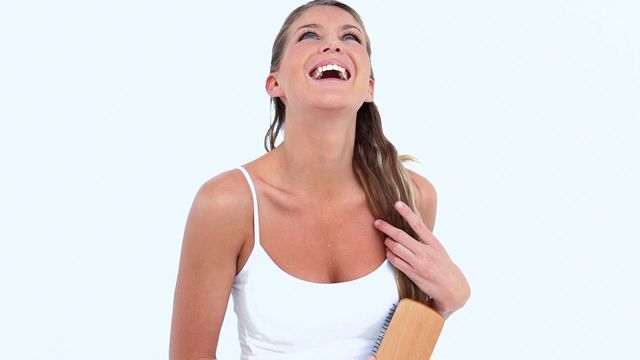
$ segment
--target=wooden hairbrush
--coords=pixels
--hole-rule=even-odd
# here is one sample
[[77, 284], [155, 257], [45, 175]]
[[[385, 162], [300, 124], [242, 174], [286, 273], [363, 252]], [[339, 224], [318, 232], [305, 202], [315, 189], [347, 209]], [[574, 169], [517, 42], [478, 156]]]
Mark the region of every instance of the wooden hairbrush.
[[424, 304], [412, 299], [404, 298], [392, 307], [386, 319], [382, 330], [373, 348], [376, 360], [429, 360], [444, 325], [444, 318], [438, 313]]

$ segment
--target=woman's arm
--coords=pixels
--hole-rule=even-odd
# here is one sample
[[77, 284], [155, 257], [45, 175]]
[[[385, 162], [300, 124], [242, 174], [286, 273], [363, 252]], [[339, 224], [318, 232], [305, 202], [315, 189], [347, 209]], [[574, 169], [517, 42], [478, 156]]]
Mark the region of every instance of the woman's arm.
[[240, 172], [231, 170], [211, 179], [200, 188], [195, 197], [186, 224], [182, 246], [179, 269], [174, 297], [169, 353], [170, 360], [215, 359], [219, 336], [237, 267], [237, 259], [243, 244], [246, 232], [247, 207], [251, 210], [250, 195], [247, 204], [242, 192], [244, 183]]

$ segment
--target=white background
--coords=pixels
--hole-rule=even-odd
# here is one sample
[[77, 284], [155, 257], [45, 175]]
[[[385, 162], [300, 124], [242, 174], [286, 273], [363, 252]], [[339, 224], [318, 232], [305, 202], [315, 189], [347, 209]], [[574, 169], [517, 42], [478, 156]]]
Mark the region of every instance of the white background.
[[[377, 81], [376, 98], [387, 134], [401, 152], [418, 156], [424, 164], [410, 166], [431, 180], [440, 195], [435, 233], [467, 275], [473, 291], [469, 303], [448, 320], [437, 349], [440, 359], [637, 359], [640, 281], [639, 252], [640, 150], [640, 2], [630, 1], [373, 1], [350, 1], [363, 17], [373, 43], [373, 65]], [[263, 155], [262, 139], [269, 123], [269, 100], [262, 87], [268, 70], [272, 42], [285, 17], [299, 1], [68, 1], [5, 1], [0, 12], [0, 285], [0, 359], [161, 359], [167, 356], [173, 296], [184, 223], [195, 192], [205, 180]], [[239, 358], [234, 317], [230, 306], [218, 348], [218, 359]]]

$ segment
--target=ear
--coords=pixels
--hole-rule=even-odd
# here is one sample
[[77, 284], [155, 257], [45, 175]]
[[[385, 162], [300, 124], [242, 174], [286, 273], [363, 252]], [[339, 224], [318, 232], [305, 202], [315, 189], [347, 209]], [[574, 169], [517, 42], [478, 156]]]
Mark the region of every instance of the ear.
[[364, 101], [369, 103], [373, 101], [374, 91], [375, 86], [375, 82], [373, 79], [369, 79], [369, 87], [367, 96]]
[[270, 73], [267, 78], [265, 84], [265, 88], [270, 97], [274, 98], [276, 97], [280, 97], [283, 95], [282, 90], [277, 82], [276, 73]]

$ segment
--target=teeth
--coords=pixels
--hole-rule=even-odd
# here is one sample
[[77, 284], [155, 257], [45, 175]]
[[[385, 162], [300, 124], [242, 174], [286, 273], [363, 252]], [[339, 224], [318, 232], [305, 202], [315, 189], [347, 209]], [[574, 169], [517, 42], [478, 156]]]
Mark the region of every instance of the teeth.
[[317, 68], [313, 74], [313, 78], [318, 79], [320, 79], [323, 73], [324, 72], [330, 70], [334, 70], [339, 72], [339, 75], [342, 80], [347, 80], [347, 73], [346, 69], [341, 66], [334, 64], [329, 64]]

